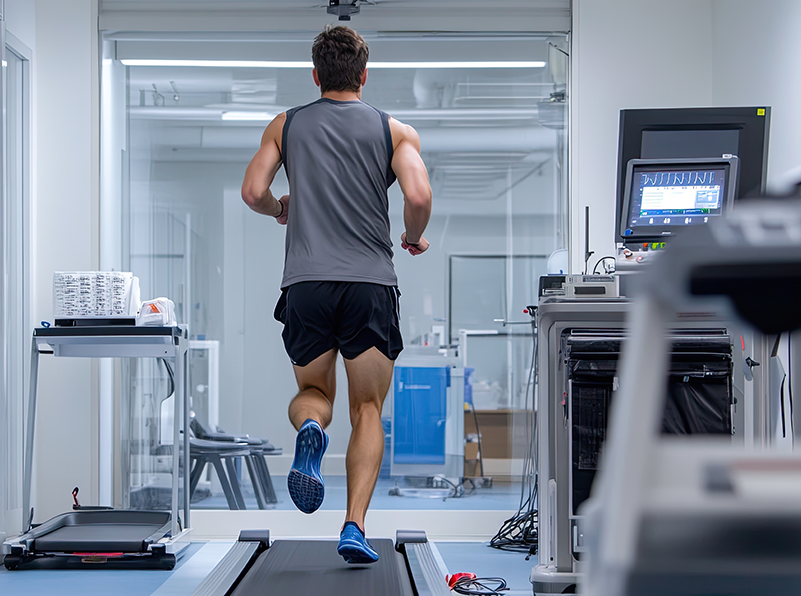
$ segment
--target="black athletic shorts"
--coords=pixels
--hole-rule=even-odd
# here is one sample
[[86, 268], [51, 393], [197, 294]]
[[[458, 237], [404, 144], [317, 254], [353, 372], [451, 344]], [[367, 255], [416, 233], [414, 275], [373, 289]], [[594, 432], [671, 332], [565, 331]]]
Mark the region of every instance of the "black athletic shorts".
[[323, 281], [298, 282], [284, 289], [275, 309], [274, 318], [285, 325], [282, 335], [287, 353], [296, 366], [305, 366], [329, 350], [337, 348], [346, 359], [353, 359], [374, 346], [391, 360], [395, 360], [403, 349], [402, 339], [399, 324], [399, 299], [400, 293], [396, 287], [368, 283]]

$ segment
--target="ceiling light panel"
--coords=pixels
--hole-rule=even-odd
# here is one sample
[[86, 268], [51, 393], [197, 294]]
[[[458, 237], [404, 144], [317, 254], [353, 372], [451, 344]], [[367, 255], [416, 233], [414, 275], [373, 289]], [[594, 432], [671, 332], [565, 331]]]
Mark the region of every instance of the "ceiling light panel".
[[[147, 67], [195, 67], [218, 68], [313, 68], [313, 63], [309, 61], [258, 61], [236, 60], [196, 60], [124, 59], [120, 61], [126, 66]], [[417, 61], [413, 62], [368, 62], [367, 67], [374, 69], [496, 69], [542, 68], [547, 64], [543, 61]]]

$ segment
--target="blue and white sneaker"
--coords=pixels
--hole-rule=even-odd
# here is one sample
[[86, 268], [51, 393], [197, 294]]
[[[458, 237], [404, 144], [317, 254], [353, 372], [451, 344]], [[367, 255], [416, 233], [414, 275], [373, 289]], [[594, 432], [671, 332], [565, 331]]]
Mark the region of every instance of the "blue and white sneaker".
[[322, 504], [325, 492], [323, 480], [320, 470], [322, 457], [327, 448], [329, 439], [318, 422], [312, 419], [308, 419], [302, 425], [297, 435], [295, 453], [293, 464], [288, 476], [287, 482], [289, 493], [293, 501], [300, 511], [310, 514], [317, 510]]
[[379, 556], [366, 539], [364, 534], [355, 522], [349, 521], [345, 523], [341, 534], [337, 549], [337, 553], [349, 564], [368, 564], [378, 562]]

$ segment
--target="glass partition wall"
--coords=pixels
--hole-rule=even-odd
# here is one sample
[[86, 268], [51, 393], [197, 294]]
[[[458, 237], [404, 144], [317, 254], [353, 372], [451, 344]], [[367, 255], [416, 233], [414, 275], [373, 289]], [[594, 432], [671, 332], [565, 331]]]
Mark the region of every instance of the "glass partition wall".
[[0, 537], [4, 534], [13, 535], [20, 532], [27, 520], [22, 510], [23, 474], [23, 443], [24, 407], [29, 367], [31, 316], [30, 309], [30, 99], [30, 62], [32, 51], [14, 37], [7, 34], [0, 38], [5, 44], [2, 73], [3, 115], [1, 128], [3, 147], [3, 206], [0, 218], [0, 254], [3, 264], [2, 295], [0, 299], [2, 318], [0, 325], [3, 345], [1, 349], [3, 368], [0, 386], [0, 487]]
[[[362, 99], [418, 129], [433, 190], [433, 212], [426, 236], [433, 246], [424, 256], [413, 258], [400, 248], [403, 199], [397, 184], [390, 189], [390, 214], [401, 297], [402, 330], [407, 348], [397, 366], [447, 366], [464, 371], [468, 390], [455, 396], [459, 446], [465, 445], [463, 473], [449, 480], [438, 508], [516, 510], [533, 398], [530, 385], [534, 337], [525, 306], [536, 303], [538, 277], [546, 272], [547, 256], [567, 246], [566, 97], [567, 46], [564, 35], [432, 34], [362, 34], [370, 44], [371, 60]], [[266, 439], [284, 453], [265, 457], [276, 495], [269, 500], [250, 478], [259, 475], [245, 457], [233, 457], [226, 475], [239, 485], [246, 508], [293, 509], [284, 481], [292, 460], [295, 433], [285, 413], [296, 388], [292, 368], [281, 342], [281, 325], [273, 319], [283, 268], [284, 228], [246, 208], [239, 195], [246, 165], [257, 150], [264, 127], [277, 113], [320, 97], [311, 77], [310, 48], [314, 33], [282, 34], [256, 42], [152, 41], [115, 33], [103, 47], [120, 74], [102, 82], [125, 89], [125, 128], [120, 175], [121, 266], [139, 276], [143, 299], [166, 296], [175, 302], [178, 321], [188, 325], [191, 339], [189, 383], [196, 435], [211, 430]], [[324, 509], [345, 509], [345, 453], [349, 436], [346, 381], [341, 361], [338, 365], [338, 394], [323, 471], [328, 484]], [[387, 450], [372, 509], [426, 509], [425, 492], [392, 490], [408, 486], [437, 487], [437, 474], [411, 479], [391, 473], [392, 395], [385, 406]], [[139, 402], [158, 412], [170, 390], [164, 368], [154, 364], [124, 369]], [[232, 508], [232, 498], [212, 469], [197, 474], [192, 506], [199, 508]], [[152, 470], [159, 466], [138, 456], [129, 469]], [[273, 186], [278, 196], [289, 190], [282, 170]], [[492, 477], [492, 483], [467, 481], [460, 485], [462, 477]], [[219, 55], [238, 58], [223, 65]]]

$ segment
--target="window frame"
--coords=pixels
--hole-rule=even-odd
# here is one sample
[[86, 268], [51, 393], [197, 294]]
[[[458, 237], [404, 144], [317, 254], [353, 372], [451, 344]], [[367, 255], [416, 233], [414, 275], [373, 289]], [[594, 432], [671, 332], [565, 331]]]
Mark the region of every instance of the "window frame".
[[[2, 474], [0, 486], [0, 536], [23, 531], [24, 517], [22, 510], [22, 477], [24, 453], [21, 446], [25, 430], [24, 424], [27, 404], [25, 399], [30, 371], [30, 359], [26, 358], [28, 343], [28, 331], [31, 327], [32, 306], [31, 281], [31, 215], [30, 211], [32, 178], [31, 174], [32, 108], [32, 50], [12, 34], [7, 32], [3, 24], [1, 43], [3, 64], [2, 87], [3, 117], [0, 127], [3, 145], [0, 166], [2, 179], [3, 213], [0, 228], [0, 260], [6, 273], [0, 282], [2, 286], [2, 318], [0, 324], [3, 340], [0, 352], [2, 359], [2, 384], [0, 396], [0, 411], [4, 420], [3, 439], [0, 443], [0, 463]], [[6, 120], [9, 89], [7, 59], [11, 55], [19, 60], [21, 85], [20, 94], [18, 139], [9, 139], [10, 128]], [[15, 467], [11, 461], [12, 453], [9, 447], [14, 419], [18, 425], [16, 434], [20, 441], [19, 456]], [[17, 491], [19, 499], [13, 500], [9, 498], [11, 470], [15, 468], [19, 470]], [[21, 163], [21, 168], [11, 173], [7, 160], [12, 143]], [[11, 297], [8, 281], [9, 274], [16, 275], [22, 293]], [[22, 313], [20, 333], [11, 333], [9, 322], [11, 316]], [[14, 197], [10, 196], [9, 177], [19, 171], [21, 176], [17, 182], [19, 190]], [[8, 357], [12, 350], [19, 351], [20, 357], [13, 371]], [[16, 386], [19, 390], [15, 396], [11, 389]], [[9, 213], [15, 214], [14, 221], [9, 220]], [[10, 234], [11, 226], [16, 227], [15, 234]], [[12, 254], [18, 258], [11, 264]], [[11, 201], [16, 201], [12, 211]]]

